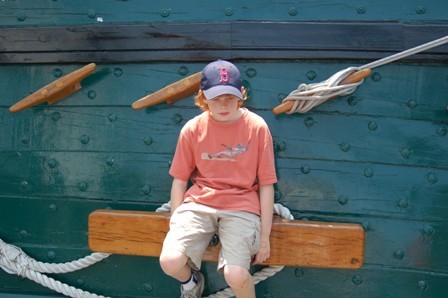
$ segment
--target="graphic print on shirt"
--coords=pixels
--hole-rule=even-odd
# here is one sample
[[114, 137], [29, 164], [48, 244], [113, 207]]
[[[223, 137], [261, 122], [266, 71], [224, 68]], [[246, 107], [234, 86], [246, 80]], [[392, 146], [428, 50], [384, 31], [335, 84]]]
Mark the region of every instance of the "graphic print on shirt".
[[229, 145], [223, 144], [221, 145], [226, 148], [228, 149], [212, 154], [208, 153], [202, 153], [201, 155], [201, 159], [205, 160], [209, 160], [230, 161], [237, 161], [236, 157], [244, 153], [248, 150], [250, 142], [250, 139], [246, 146], [241, 145], [243, 144], [237, 144], [235, 148]]

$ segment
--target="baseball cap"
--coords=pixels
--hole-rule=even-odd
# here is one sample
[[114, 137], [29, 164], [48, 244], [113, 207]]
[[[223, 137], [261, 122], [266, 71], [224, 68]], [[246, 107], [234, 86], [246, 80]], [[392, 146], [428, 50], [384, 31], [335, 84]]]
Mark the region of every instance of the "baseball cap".
[[227, 94], [231, 94], [236, 96], [240, 99], [244, 99], [241, 90], [242, 85], [242, 81], [240, 73], [237, 67], [233, 64], [227, 61], [223, 60], [218, 60], [208, 64], [202, 71], [201, 82], [200, 87], [204, 94], [207, 99], [213, 99], [220, 95]]

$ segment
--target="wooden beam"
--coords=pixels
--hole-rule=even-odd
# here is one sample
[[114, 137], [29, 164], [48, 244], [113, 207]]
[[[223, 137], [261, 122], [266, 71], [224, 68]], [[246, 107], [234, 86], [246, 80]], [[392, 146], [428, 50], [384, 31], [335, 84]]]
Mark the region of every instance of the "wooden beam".
[[[382, 58], [445, 36], [448, 29], [448, 24], [409, 24], [386, 22], [377, 23], [372, 22], [236, 22], [176, 23], [167, 22], [146, 24], [113, 24], [109, 26], [88, 25], [59, 27], [31, 27], [1, 28], [0, 33], [0, 63], [77, 63], [94, 61], [98, 63], [165, 61], [211, 61], [217, 59], [245, 59], [249, 60], [272, 59], [320, 59], [369, 60]], [[409, 61], [445, 61], [448, 57], [448, 44], [405, 59]]]
[[[364, 252], [364, 242], [365, 234], [363, 228], [358, 224], [317, 222], [294, 220], [286, 220], [274, 215], [274, 221], [271, 236], [271, 256], [265, 264], [272, 265], [335, 268], [360, 268], [363, 262]], [[164, 238], [169, 228], [169, 213], [162, 212], [125, 211], [109, 210], [98, 210], [91, 213], [89, 217], [88, 239], [90, 249], [98, 252], [118, 254], [156, 257], [160, 255]], [[217, 261], [220, 245], [213, 246], [209, 246], [203, 257], [203, 261]]]

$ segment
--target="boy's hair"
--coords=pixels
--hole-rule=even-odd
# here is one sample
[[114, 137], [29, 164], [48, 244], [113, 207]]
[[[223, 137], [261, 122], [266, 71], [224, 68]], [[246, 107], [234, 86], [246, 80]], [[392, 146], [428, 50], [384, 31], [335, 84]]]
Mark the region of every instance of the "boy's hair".
[[[204, 99], [206, 99], [201, 89], [198, 93], [195, 97], [195, 105], [202, 109], [203, 111], [207, 111], [209, 110], [208, 106], [204, 101]], [[243, 102], [247, 99], [247, 92], [245, 88], [243, 86], [241, 92], [242, 90], [243, 99], [240, 99], [238, 102], [238, 108], [242, 106]]]

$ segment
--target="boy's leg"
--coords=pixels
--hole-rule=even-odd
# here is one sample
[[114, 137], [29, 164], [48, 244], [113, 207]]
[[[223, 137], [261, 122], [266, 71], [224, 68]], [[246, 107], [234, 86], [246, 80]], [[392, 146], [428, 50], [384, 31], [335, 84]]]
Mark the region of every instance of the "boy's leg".
[[227, 283], [230, 287], [237, 298], [255, 298], [255, 289], [252, 277], [247, 269], [238, 265], [226, 265], [224, 268], [224, 275]]
[[218, 269], [223, 271], [226, 281], [238, 298], [255, 297], [255, 290], [253, 281], [249, 271], [252, 256], [259, 250], [259, 239], [260, 219], [257, 215], [245, 212], [235, 211], [219, 211], [219, 235], [222, 246], [219, 259]]

